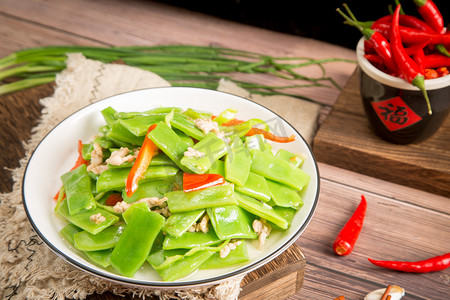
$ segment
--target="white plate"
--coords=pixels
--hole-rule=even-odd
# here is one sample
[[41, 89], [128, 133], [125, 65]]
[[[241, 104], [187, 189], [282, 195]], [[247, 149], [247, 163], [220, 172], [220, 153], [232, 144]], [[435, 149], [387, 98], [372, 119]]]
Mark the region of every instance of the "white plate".
[[[23, 181], [23, 203], [29, 220], [35, 231], [54, 252], [65, 260], [84, 271], [103, 278], [124, 284], [157, 288], [189, 288], [209, 284], [214, 284], [251, 271], [274, 259], [296, 241], [311, 220], [318, 201], [319, 187], [319, 177], [317, 165], [310, 148], [297, 131], [279, 116], [262, 106], [246, 99], [229, 94], [206, 89], [174, 87], [139, 90], [113, 96], [90, 105], [78, 111], [61, 122], [39, 143], [28, 164]], [[238, 118], [243, 120], [254, 118], [265, 120], [270, 126], [272, 131], [278, 135], [287, 136], [294, 134], [297, 138], [294, 142], [286, 144], [273, 144], [275, 150], [278, 146], [295, 153], [302, 153], [306, 158], [302, 168], [312, 178], [302, 194], [304, 205], [297, 213], [290, 228], [283, 232], [271, 234], [263, 251], [257, 251], [253, 243], [249, 243], [250, 262], [238, 266], [221, 269], [199, 271], [181, 280], [173, 282], [163, 282], [157, 273], [149, 267], [145, 267], [138, 271], [133, 278], [122, 277], [111, 269], [105, 270], [89, 262], [78, 252], [67, 245], [59, 235], [59, 231], [66, 223], [54, 214], [54, 204], [52, 198], [61, 186], [60, 176], [71, 168], [77, 157], [77, 142], [80, 138], [84, 143], [105, 123], [100, 111], [109, 106], [113, 107], [116, 111], [144, 111], [153, 108], [166, 106], [197, 109], [218, 114], [225, 109], [234, 108], [238, 110]]]

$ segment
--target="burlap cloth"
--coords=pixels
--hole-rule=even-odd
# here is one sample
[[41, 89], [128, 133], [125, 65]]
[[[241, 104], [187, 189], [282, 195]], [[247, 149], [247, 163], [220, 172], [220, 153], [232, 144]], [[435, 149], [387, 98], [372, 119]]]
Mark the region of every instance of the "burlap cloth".
[[[132, 90], [153, 87], [171, 86], [168, 82], [153, 73], [124, 65], [107, 64], [87, 59], [80, 54], [69, 54], [67, 62], [67, 68], [57, 75], [54, 95], [40, 100], [43, 106], [42, 115], [38, 126], [33, 129], [31, 139], [23, 144], [27, 154], [20, 162], [20, 167], [11, 171], [14, 182], [13, 192], [0, 195], [0, 296], [5, 299], [62, 299], [67, 298], [82, 299], [91, 294], [109, 291], [118, 295], [129, 294], [142, 297], [158, 296], [162, 299], [237, 299], [240, 290], [241, 277], [216, 285], [190, 290], [179, 291], [167, 290], [155, 290], [123, 286], [88, 274], [74, 267], [57, 256], [45, 245], [33, 231], [27, 220], [22, 204], [21, 191], [22, 179], [26, 165], [32, 152], [42, 138], [57, 124], [71, 113], [89, 104], [109, 96]], [[319, 112], [319, 105], [289, 97], [252, 95], [229, 81], [221, 80], [218, 90], [249, 98], [269, 108], [283, 117], [289, 122], [310, 142], [316, 129]]]

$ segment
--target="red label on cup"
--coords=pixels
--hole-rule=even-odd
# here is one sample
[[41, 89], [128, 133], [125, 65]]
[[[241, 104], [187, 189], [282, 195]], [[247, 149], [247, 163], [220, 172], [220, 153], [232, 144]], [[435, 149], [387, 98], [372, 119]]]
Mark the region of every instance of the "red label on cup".
[[401, 98], [397, 96], [397, 97], [390, 99], [378, 102], [373, 102], [371, 103], [375, 111], [380, 119], [387, 128], [391, 131], [395, 131], [412, 125], [415, 123], [419, 122], [422, 118], [418, 115], [410, 108], [406, 104]]

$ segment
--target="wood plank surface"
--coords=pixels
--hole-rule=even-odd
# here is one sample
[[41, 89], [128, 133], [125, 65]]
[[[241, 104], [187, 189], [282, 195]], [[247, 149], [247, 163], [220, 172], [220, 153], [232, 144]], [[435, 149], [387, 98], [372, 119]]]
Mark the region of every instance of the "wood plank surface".
[[[322, 158], [332, 157], [334, 162], [320, 162], [321, 188], [318, 208], [309, 226], [295, 243], [302, 250], [293, 254], [288, 251], [271, 262], [275, 280], [269, 280], [264, 276], [248, 276], [242, 284], [247, 284], [240, 297], [244, 299], [258, 299], [269, 294], [273, 300], [286, 295], [289, 300], [309, 299], [328, 300], [343, 294], [347, 299], [362, 299], [369, 291], [395, 284], [405, 287], [408, 299], [446, 299], [449, 294], [450, 270], [424, 274], [412, 274], [389, 271], [373, 266], [367, 260], [368, 256], [375, 259], [419, 260], [449, 252], [450, 246], [450, 209], [447, 197], [427, 192], [423, 186], [410, 187], [363, 174], [365, 170], [355, 170], [334, 164], [335, 154], [351, 156], [355, 164], [367, 163], [366, 157], [347, 148], [341, 152], [323, 151]], [[24, 48], [48, 45], [144, 45], [177, 44], [215, 45], [264, 53], [269, 55], [292, 56], [354, 58], [354, 51], [321, 42], [274, 32], [231, 22], [151, 1], [87, 0], [60, 1], [55, 0], [1, 0], [0, 5], [0, 57]], [[0, 97], [0, 148], [1, 152], [0, 192], [11, 191], [11, 179], [4, 167], [16, 168], [23, 153], [21, 144], [29, 138], [33, 127], [37, 124], [41, 108], [38, 99], [52, 93], [51, 84], [28, 91], [30, 96], [17, 94]], [[363, 230], [352, 254], [346, 257], [339, 257], [333, 253], [331, 246], [335, 237], [359, 202], [362, 193], [367, 197], [368, 209]], [[325, 119], [324, 127], [329, 122], [326, 118], [331, 107], [339, 109], [342, 121], [350, 115], [355, 118], [365, 118], [362, 111], [354, 112], [360, 101], [336, 102], [340, 93], [338, 89], [317, 87], [310, 89], [293, 91], [311, 96], [323, 105], [321, 121]], [[327, 73], [343, 86], [350, 77], [349, 86], [353, 84], [355, 65], [347, 63], [326, 63]], [[239, 75], [244, 79], [271, 85], [281, 84], [278, 79], [268, 76], [253, 76]], [[89, 299], [132, 299], [130, 295], [123, 297], [106, 294], [92, 295]], [[351, 100], [358, 96], [357, 91], [347, 88], [344, 92]], [[342, 135], [335, 135], [335, 144], [346, 144]], [[319, 70], [307, 69], [308, 73], [319, 74]]]
[[450, 196], [450, 116], [440, 129], [430, 139], [416, 144], [404, 145], [394, 144], [383, 140], [373, 133], [365, 115], [359, 92], [359, 77], [356, 71], [350, 79], [326, 120], [321, 126], [314, 139], [314, 152], [318, 160], [323, 162], [396, 183], [424, 190], [448, 197]]

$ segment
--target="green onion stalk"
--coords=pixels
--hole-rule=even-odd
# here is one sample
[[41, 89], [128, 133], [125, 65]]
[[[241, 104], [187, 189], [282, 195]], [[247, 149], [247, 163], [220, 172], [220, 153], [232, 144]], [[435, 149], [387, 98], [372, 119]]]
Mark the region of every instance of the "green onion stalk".
[[[106, 63], [120, 63], [146, 70], [153, 72], [165, 79], [173, 86], [186, 86], [216, 89], [221, 78], [229, 79], [250, 92], [265, 95], [288, 95], [314, 102], [311, 98], [301, 95], [284, 93], [284, 89], [315, 87], [334, 87], [340, 89], [339, 85], [331, 78], [327, 76], [324, 64], [332, 62], [345, 62], [354, 63], [356, 61], [338, 58], [316, 59], [304, 57], [276, 57], [245, 51], [220, 47], [215, 47], [184, 45], [163, 45], [157, 46], [92, 47], [86, 46], [50, 46], [20, 50], [0, 59], [0, 95], [22, 90], [54, 81], [57, 74], [66, 67], [65, 63], [68, 53], [82, 53], [86, 58], [100, 61]], [[240, 73], [257, 74], [266, 74], [284, 79], [290, 84], [279, 86], [271, 86], [238, 80], [233, 76]], [[322, 73], [316, 77], [311, 77], [300, 74], [298, 69], [313, 65], [318, 66]]]

